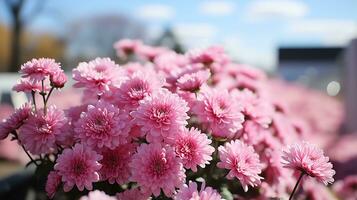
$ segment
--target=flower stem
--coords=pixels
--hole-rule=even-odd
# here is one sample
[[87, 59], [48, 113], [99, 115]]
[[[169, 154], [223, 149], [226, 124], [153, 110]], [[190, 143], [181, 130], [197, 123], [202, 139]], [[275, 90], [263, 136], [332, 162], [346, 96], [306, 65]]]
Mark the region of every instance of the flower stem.
[[41, 95], [43, 99], [43, 103], [44, 107], [43, 106], [44, 110], [44, 115], [48, 114], [47, 113], [47, 109], [46, 94], [44, 84], [44, 80], [42, 80], [42, 91], [40, 92], [40, 96]]
[[27, 151], [23, 145], [21, 145], [24, 151], [30, 159], [32, 163], [33, 163], [38, 167], [39, 166], [29, 153]]
[[12, 131], [11, 133], [13, 134], [14, 138], [14, 139], [18, 140], [19, 144], [20, 144], [22, 145], [21, 146], [29, 158], [30, 158], [31, 162], [32, 162], [37, 166], [39, 166], [29, 153], [27, 151], [23, 144], [21, 144], [21, 141], [19, 139], [18, 135], [16, 131]]
[[289, 198], [289, 200], [292, 200], [293, 197], [295, 192], [296, 192], [297, 188], [298, 188], [300, 181], [301, 183], [302, 177], [306, 174], [303, 172], [302, 171], [297, 181], [291, 194]]
[[35, 112], [37, 112], [37, 108], [36, 104], [35, 93], [37, 93], [33, 90], [32, 89], [31, 93], [34, 106]]
[[51, 94], [54, 89], [54, 87], [52, 87], [49, 92], [45, 100], [46, 105], [48, 101]]

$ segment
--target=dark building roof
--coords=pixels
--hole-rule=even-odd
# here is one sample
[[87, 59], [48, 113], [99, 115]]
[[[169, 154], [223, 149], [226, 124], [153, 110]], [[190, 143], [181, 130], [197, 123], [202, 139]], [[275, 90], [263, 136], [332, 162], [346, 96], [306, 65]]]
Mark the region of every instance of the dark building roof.
[[278, 57], [279, 63], [283, 61], [307, 61], [330, 60], [332, 61], [337, 59], [344, 49], [340, 47], [280, 47], [278, 50]]

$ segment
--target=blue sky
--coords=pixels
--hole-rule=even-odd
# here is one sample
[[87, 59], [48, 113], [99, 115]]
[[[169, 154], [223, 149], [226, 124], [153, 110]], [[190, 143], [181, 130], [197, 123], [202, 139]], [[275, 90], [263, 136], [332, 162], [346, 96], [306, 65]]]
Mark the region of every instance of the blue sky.
[[[155, 0], [151, 1], [127, 0], [47, 0], [44, 11], [27, 27], [35, 31], [49, 31], [61, 34], [65, 33], [66, 25], [75, 19], [111, 13], [125, 14], [144, 22], [148, 28], [150, 35], [154, 36], [159, 34], [163, 27], [171, 25], [187, 47], [203, 47], [212, 44], [223, 44], [232, 56], [244, 62], [268, 69], [272, 69], [276, 62], [276, 48], [281, 45], [286, 46], [296, 45], [301, 46], [311, 45], [332, 46], [339, 46], [346, 45], [350, 39], [357, 36], [357, 0], [312, 0], [308, 1], [282, 0], [220, 0], [214, 1], [192, 0]], [[2, 2], [0, 2], [0, 22], [9, 23], [9, 18]], [[36, 0], [31, 0], [26, 4], [26, 9], [30, 10]]]

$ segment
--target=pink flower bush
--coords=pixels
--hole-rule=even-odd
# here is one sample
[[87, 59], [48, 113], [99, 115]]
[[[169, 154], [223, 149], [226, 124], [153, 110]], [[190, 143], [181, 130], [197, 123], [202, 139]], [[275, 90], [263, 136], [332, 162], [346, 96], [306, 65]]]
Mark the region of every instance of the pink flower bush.
[[173, 140], [173, 146], [178, 157], [181, 158], [183, 164], [186, 169], [192, 169], [195, 173], [197, 170], [197, 166], [204, 168], [207, 163], [212, 160], [211, 156], [215, 149], [210, 145], [212, 141], [203, 133], [202, 133], [197, 129], [191, 128], [190, 130], [186, 129], [178, 133]]
[[190, 200], [194, 199], [205, 200], [220, 200], [222, 199], [220, 195], [217, 191], [210, 187], [205, 187], [205, 185], [206, 184], [202, 183], [200, 191], [198, 191], [197, 184], [198, 183], [192, 182], [190, 180], [189, 185], [184, 185], [184, 187], [180, 189], [178, 193], [176, 194], [174, 199], [177, 200]]
[[67, 148], [60, 154], [54, 167], [54, 168], [58, 173], [61, 177], [63, 184], [64, 182], [63, 189], [66, 192], [70, 191], [75, 185], [82, 192], [85, 187], [88, 191], [93, 189], [92, 183], [99, 181], [99, 176], [98, 171], [101, 167], [98, 161], [101, 160], [102, 156], [98, 154], [93, 150], [81, 144], [77, 144], [71, 149]]
[[[30, 161], [27, 165], [35, 165], [37, 176], [48, 176], [44, 190], [51, 199], [79, 199], [78, 190], [85, 195], [81, 199], [107, 200], [112, 199], [139, 200], [172, 198], [177, 200], [194, 199], [208, 200], [229, 199], [282, 199], [293, 198], [296, 192], [297, 199], [332, 199], [332, 195], [345, 199], [355, 199], [355, 178], [351, 177], [336, 183], [330, 191], [323, 183], [316, 186], [315, 182], [332, 183], [335, 171], [323, 151], [307, 142], [296, 143], [303, 140], [321, 141], [321, 132], [334, 133], [341, 122], [340, 112], [329, 111], [341, 108], [331, 102], [324, 106], [335, 105], [326, 110], [320, 101], [311, 101], [318, 96], [306, 90], [292, 89], [299, 94], [282, 95], [292, 88], [284, 84], [274, 84], [263, 71], [232, 62], [222, 47], [215, 46], [185, 53], [178, 53], [163, 47], [148, 46], [136, 40], [121, 40], [114, 45], [120, 60], [120, 66], [109, 58], [97, 58], [91, 61], [79, 63], [72, 73], [74, 89], [64, 92], [67, 79], [66, 74], [54, 59], [33, 59], [22, 66], [20, 72], [22, 77], [12, 90], [24, 92], [31, 100], [8, 117], [1, 111], [0, 139], [14, 140], [26, 154]], [[336, 148], [326, 151], [338, 167], [354, 155], [350, 147], [348, 159], [336, 159]], [[200, 189], [195, 181], [202, 182]], [[65, 95], [52, 94], [60, 91]], [[299, 96], [301, 102], [294, 102]], [[337, 178], [345, 175], [339, 172]], [[313, 177], [304, 180], [305, 175]], [[283, 150], [286, 145], [290, 145], [287, 149]], [[301, 97], [309, 99], [303, 101]]]
[[179, 158], [177, 158], [174, 149], [168, 146], [163, 146], [157, 143], [155, 144], [143, 144], [137, 148], [137, 153], [133, 155], [132, 161], [130, 164], [132, 175], [132, 180], [138, 183], [138, 184], [142, 189], [143, 191], [147, 191], [151, 193], [155, 196], [159, 196], [161, 188], [166, 196], [172, 196], [176, 188], [180, 188], [184, 184], [185, 176], [185, 172]]
[[122, 144], [124, 145], [120, 145], [114, 149], [113, 150], [106, 148], [100, 151], [100, 152], [103, 157], [101, 161], [99, 162], [102, 166], [99, 172], [102, 181], [103, 180], [108, 180], [110, 184], [116, 183], [120, 184], [124, 184], [128, 182], [129, 182], [130, 172], [129, 164], [131, 161], [131, 159], [135, 149], [135, 146], [131, 144]]
[[160, 141], [165, 138], [169, 137], [173, 137], [173, 135], [184, 127], [187, 123], [188, 116], [187, 113], [188, 110], [187, 103], [176, 94], [174, 94], [164, 89], [162, 89], [151, 95], [147, 97], [141, 101], [139, 106], [136, 111], [131, 113], [135, 123], [142, 127], [141, 130], [147, 134], [147, 139], [150, 141]]
[[84, 143], [92, 147], [99, 147], [97, 148], [107, 147], [113, 149], [119, 145], [127, 142], [128, 132], [124, 131], [125, 125], [120, 116], [120, 110], [113, 105], [103, 101], [99, 101], [94, 105], [89, 105], [87, 111], [82, 113], [80, 119], [76, 123], [74, 129], [76, 133], [78, 138]]
[[230, 170], [226, 177], [229, 179], [233, 179], [234, 177], [238, 179], [243, 187], [244, 191], [248, 191], [248, 185], [253, 186], [251, 187], [258, 186], [261, 182], [262, 177], [258, 175], [262, 172], [262, 166], [259, 160], [259, 155], [255, 153], [254, 148], [243, 143], [238, 140], [234, 140], [229, 143], [227, 142], [225, 146], [221, 146], [218, 148], [220, 161], [217, 164], [218, 167]]
[[48, 176], [47, 179], [45, 189], [46, 192], [48, 197], [51, 199], [52, 199], [57, 191], [61, 184], [61, 176], [58, 175], [56, 171], [51, 171]]
[[58, 109], [54, 106], [50, 106], [45, 114], [42, 109], [35, 113], [29, 116], [27, 120], [21, 127], [19, 131], [19, 138], [20, 142], [24, 145], [27, 150], [34, 154], [48, 153], [56, 149], [56, 137], [62, 133], [62, 128], [67, 120], [62, 110]]
[[323, 151], [314, 145], [304, 141], [305, 142], [295, 144], [289, 147], [283, 152], [282, 161], [285, 167], [300, 171], [305, 174], [314, 178], [319, 181], [324, 183], [326, 185], [334, 181], [333, 176], [336, 172], [332, 169], [333, 165], [329, 162], [329, 157], [324, 156]]
[[244, 117], [241, 111], [241, 106], [237, 102], [233, 100], [231, 95], [226, 91], [221, 91], [212, 89], [208, 89], [199, 94], [198, 101], [193, 111], [197, 116], [200, 122], [207, 126], [212, 135], [216, 137], [227, 138], [232, 138], [236, 132], [243, 128], [242, 123], [244, 121]]

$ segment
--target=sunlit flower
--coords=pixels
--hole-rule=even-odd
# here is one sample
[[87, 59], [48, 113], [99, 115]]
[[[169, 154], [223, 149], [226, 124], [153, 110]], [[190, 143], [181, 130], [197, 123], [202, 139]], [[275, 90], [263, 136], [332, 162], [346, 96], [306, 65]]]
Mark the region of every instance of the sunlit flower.
[[193, 108], [194, 113], [196, 114], [200, 122], [207, 126], [213, 136], [225, 138], [229, 138], [233, 137], [236, 132], [242, 128], [242, 122], [244, 121], [244, 117], [241, 111], [241, 107], [231, 96], [226, 90], [221, 91], [213, 89], [206, 89], [201, 93], [200, 93], [196, 107]]
[[97, 58], [87, 63], [85, 61], [78, 64], [77, 68], [73, 69], [73, 78], [76, 82], [73, 86], [79, 88], [84, 88], [88, 91], [98, 95], [101, 95], [106, 92], [110, 92], [111, 88], [118, 87], [123, 79], [123, 73], [119, 66], [112, 61], [108, 58]]
[[230, 170], [227, 176], [228, 179], [232, 179], [235, 177], [240, 181], [244, 191], [248, 191], [248, 185], [253, 187], [259, 185], [261, 182], [262, 177], [258, 176], [261, 172], [263, 167], [260, 163], [259, 159], [259, 155], [254, 151], [253, 147], [247, 145], [243, 143], [238, 140], [233, 140], [235, 141], [228, 142], [223, 146], [218, 147], [220, 162], [216, 163], [218, 167], [228, 169]]
[[67, 78], [65, 73], [63, 71], [59, 71], [55, 73], [52, 73], [50, 76], [50, 83], [52, 87], [59, 88], [63, 88], [66, 82], [67, 82]]
[[[21, 78], [19, 82], [15, 85], [13, 86], [12, 90], [17, 91], [15, 92], [20, 92], [31, 93], [32, 91], [37, 92], [38, 92], [42, 91], [42, 87], [41, 82], [37, 81], [31, 80], [28, 78]], [[44, 88], [43, 89], [45, 92], [49, 90], [49, 88], [47, 84], [44, 84]]]
[[19, 138], [20, 142], [24, 145], [27, 150], [34, 154], [48, 153], [52, 151], [56, 146], [56, 137], [62, 133], [61, 129], [67, 121], [64, 114], [62, 110], [58, 109], [54, 106], [50, 106], [47, 110], [47, 112], [45, 115], [43, 109], [38, 110], [37, 113], [30, 115], [28, 119], [20, 129], [19, 134]]
[[187, 123], [188, 116], [187, 112], [189, 109], [186, 102], [177, 95], [172, 93], [164, 89], [162, 89], [145, 98], [141, 101], [139, 106], [136, 111], [135, 111], [130, 114], [134, 117], [134, 122], [141, 126], [143, 131], [147, 134], [147, 139], [150, 141], [160, 141], [165, 138], [170, 137], [177, 132], [182, 129]]
[[45, 58], [42, 58], [38, 59], [31, 59], [33, 60], [27, 62], [21, 66], [20, 74], [21, 73], [23, 78], [28, 78], [33, 81], [41, 81], [45, 79], [48, 76], [57, 72], [61, 70], [59, 63], [56, 63], [54, 59]]
[[80, 118], [75, 124], [75, 132], [77, 133], [77, 137], [84, 143], [92, 147], [99, 147], [97, 148], [107, 147], [113, 149], [119, 145], [127, 142], [128, 132], [124, 130], [125, 126], [125, 122], [121, 120], [120, 110], [112, 105], [103, 101], [99, 101], [94, 105], [89, 105], [87, 111], [82, 113]]
[[23, 105], [18, 109], [16, 109], [14, 113], [7, 118], [0, 122], [0, 140], [2, 140], [6, 138], [9, 134], [22, 126], [25, 122], [25, 120], [27, 120], [31, 113], [31, 107], [30, 103], [27, 103]]
[[207, 163], [208, 165], [212, 158], [211, 156], [215, 149], [210, 145], [212, 141], [208, 138], [206, 134], [202, 133], [197, 129], [192, 128], [189, 130], [185, 129], [177, 134], [173, 139], [173, 146], [178, 157], [181, 158], [183, 164], [185, 168], [194, 170], [193, 171], [197, 171], [197, 166], [204, 168]]
[[64, 182], [63, 188], [65, 192], [69, 191], [76, 185], [79, 190], [83, 191], [85, 187], [88, 191], [93, 189], [92, 183], [100, 180], [99, 177], [98, 171], [101, 167], [98, 161], [101, 159], [101, 156], [94, 151], [87, 147], [81, 144], [76, 144], [72, 149], [68, 148], [64, 150], [62, 154], [60, 154], [55, 164], [54, 169], [58, 171], [58, 173], [61, 177], [62, 182]]
[[115, 95], [117, 99], [118, 104], [123, 108], [131, 110], [136, 109], [139, 105], [139, 101], [144, 99], [145, 97], [151, 95], [155, 91], [159, 89], [164, 85], [165, 81], [163, 78], [159, 76], [154, 72], [150, 70], [143, 70], [134, 73], [129, 79], [122, 83]]
[[310, 176], [315, 178], [319, 181], [322, 182], [326, 185], [330, 183], [334, 182], [333, 176], [336, 172], [332, 169], [333, 165], [329, 162], [329, 158], [324, 155], [323, 151], [314, 145], [304, 141], [304, 142], [295, 144], [290, 146], [285, 150], [283, 151], [282, 162], [285, 167], [300, 171]]
[[177, 81], [177, 87], [181, 90], [185, 91], [194, 92], [198, 91], [205, 82], [209, 79], [210, 75], [210, 74], [209, 70], [202, 70], [197, 72], [189, 74], [186, 74], [180, 77]]
[[180, 188], [184, 184], [185, 178], [185, 172], [179, 158], [177, 158], [173, 148], [167, 146], [163, 146], [157, 142], [152, 144], [143, 144], [137, 149], [137, 153], [134, 154], [132, 162], [130, 164], [132, 175], [132, 180], [138, 183], [138, 184], [142, 190], [154, 194], [154, 196], [159, 196], [161, 189], [162, 189], [166, 196], [172, 196], [175, 191], [175, 188]]

